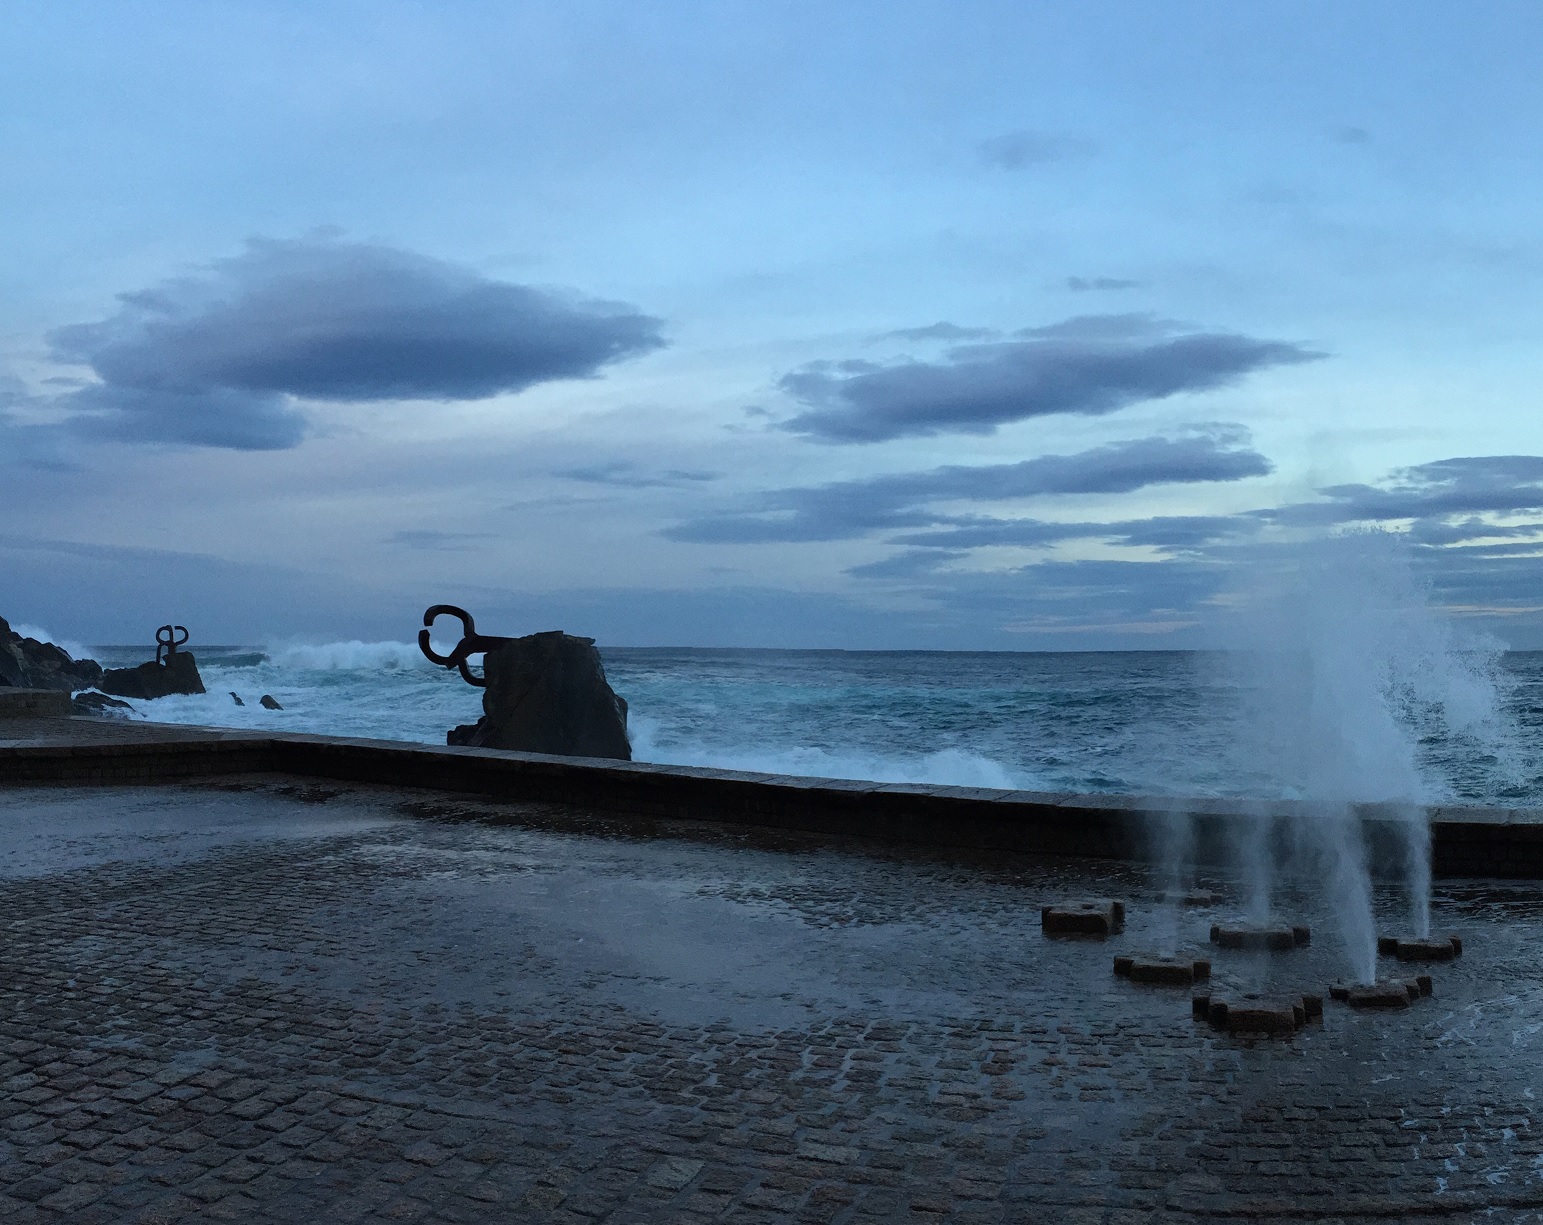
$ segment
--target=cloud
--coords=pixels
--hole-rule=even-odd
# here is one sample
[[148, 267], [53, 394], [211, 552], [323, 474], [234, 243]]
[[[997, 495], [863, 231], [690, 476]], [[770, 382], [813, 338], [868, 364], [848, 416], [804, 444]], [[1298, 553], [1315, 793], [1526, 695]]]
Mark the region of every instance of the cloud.
[[1115, 291], [1134, 289], [1142, 287], [1142, 282], [1136, 280], [1108, 277], [1092, 277], [1070, 276], [1065, 279], [1065, 287], [1076, 292]]
[[1245, 516], [1162, 516], [1111, 522], [1053, 522], [1034, 519], [982, 519], [963, 525], [897, 537], [893, 543], [928, 548], [968, 549], [986, 546], [1043, 546], [1073, 539], [1099, 539], [1125, 547], [1148, 547], [1170, 554], [1198, 552], [1208, 545], [1258, 533], [1262, 526], [1257, 519]]
[[1097, 151], [1097, 145], [1087, 139], [1026, 129], [1020, 129], [983, 141], [976, 148], [982, 164], [993, 168], [1012, 171], [1032, 166], [1076, 159], [1092, 155]]
[[464, 533], [423, 529], [419, 530], [399, 530], [386, 539], [386, 543], [423, 551], [468, 551], [476, 546], [473, 542], [492, 538], [491, 533]]
[[614, 461], [605, 463], [558, 470], [555, 475], [580, 482], [634, 489], [685, 486], [717, 480], [721, 474], [702, 470], [669, 469], [654, 473], [644, 472], [636, 464], [626, 461]]
[[660, 321], [619, 304], [485, 278], [472, 269], [387, 246], [314, 237], [297, 240], [253, 240], [240, 255], [211, 263], [199, 272], [121, 296], [118, 312], [102, 321], [59, 328], [49, 337], [55, 359], [89, 367], [97, 381], [58, 399], [73, 415], [72, 428], [91, 436], [250, 450], [291, 448], [303, 438], [307, 423], [293, 401], [467, 400], [520, 391], [546, 381], [592, 377], [608, 365], [661, 347]]
[[1394, 471], [1383, 485], [1345, 484], [1318, 489], [1325, 501], [1294, 504], [1260, 514], [1283, 524], [1321, 524], [1393, 521], [1491, 513], [1510, 514], [1543, 509], [1543, 456], [1507, 455], [1502, 456], [1454, 457]]
[[752, 497], [744, 508], [688, 521], [663, 531], [671, 539], [703, 543], [794, 542], [848, 539], [887, 529], [969, 524], [932, 508], [939, 503], [992, 502], [1058, 494], [1118, 494], [1160, 484], [1230, 481], [1270, 473], [1270, 461], [1247, 445], [1245, 433], [1232, 427], [1215, 427], [1176, 437], [1150, 437], [1112, 444], [1069, 455], [1049, 455], [1012, 464], [950, 467], [807, 487], [772, 490]]
[[864, 443], [948, 433], [989, 434], [1004, 424], [1050, 414], [1104, 415], [1139, 402], [1225, 386], [1258, 369], [1313, 360], [1323, 356], [1295, 344], [1224, 333], [1171, 334], [1170, 326], [1139, 315], [1087, 316], [1020, 333], [1020, 340], [955, 346], [937, 362], [905, 361], [884, 365], [863, 361], [813, 364], [781, 378], [780, 389], [809, 407], [779, 427], [825, 443]]
[[994, 329], [956, 325], [944, 320], [933, 324], [918, 327], [893, 330], [880, 335], [877, 340], [895, 339], [925, 341], [930, 340], [977, 340], [992, 337], [998, 334]]

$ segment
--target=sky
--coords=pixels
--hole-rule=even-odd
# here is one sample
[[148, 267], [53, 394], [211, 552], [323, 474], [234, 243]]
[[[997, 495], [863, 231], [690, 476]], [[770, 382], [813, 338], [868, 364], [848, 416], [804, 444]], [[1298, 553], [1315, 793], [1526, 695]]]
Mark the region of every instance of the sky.
[[1326, 533], [1395, 532], [1436, 604], [1463, 626], [1518, 647], [1543, 649], [1543, 236], [1543, 19], [1534, 3], [1123, 2], [555, 3], [15, 2], [0, 50], [0, 614], [82, 642], [137, 642], [173, 620], [207, 643], [412, 638], [428, 604], [462, 603], [489, 634], [560, 628], [614, 645], [1050, 650], [1191, 648], [1224, 644], [1238, 609]]

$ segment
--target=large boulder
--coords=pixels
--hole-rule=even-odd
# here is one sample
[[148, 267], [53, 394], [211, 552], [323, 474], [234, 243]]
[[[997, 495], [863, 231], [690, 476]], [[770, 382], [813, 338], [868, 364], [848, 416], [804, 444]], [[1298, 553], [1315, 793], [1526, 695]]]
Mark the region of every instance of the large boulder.
[[97, 684], [102, 675], [102, 668], [93, 660], [75, 660], [59, 646], [15, 633], [4, 618], [0, 618], [0, 686], [19, 688], [70, 691], [89, 688]]
[[130, 703], [107, 695], [95, 690], [89, 690], [75, 694], [72, 700], [72, 710], [75, 715], [83, 716], [133, 718], [137, 713]]
[[484, 655], [484, 716], [475, 724], [455, 728], [446, 738], [450, 744], [564, 755], [631, 760], [631, 752], [626, 730], [627, 704], [609, 687], [594, 640], [552, 631], [508, 640]]
[[193, 653], [185, 651], [172, 651], [165, 655], [164, 662], [148, 661], [132, 668], [110, 669], [103, 673], [97, 687], [106, 693], [128, 698], [153, 699], [176, 694], [202, 694], [206, 692]]

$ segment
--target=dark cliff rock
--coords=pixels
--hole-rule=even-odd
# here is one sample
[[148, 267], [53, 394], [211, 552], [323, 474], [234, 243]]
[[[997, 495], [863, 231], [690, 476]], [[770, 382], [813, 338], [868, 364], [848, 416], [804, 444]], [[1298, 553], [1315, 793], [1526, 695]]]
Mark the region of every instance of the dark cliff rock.
[[74, 715], [91, 716], [105, 716], [125, 718], [136, 717], [137, 713], [130, 703], [114, 698], [95, 690], [88, 690], [75, 695], [72, 700], [72, 707]]
[[451, 744], [563, 755], [631, 760], [631, 753], [626, 731], [627, 704], [609, 687], [594, 640], [554, 631], [512, 639], [484, 655], [484, 716], [475, 724], [455, 728], [446, 739]]
[[202, 694], [206, 692], [193, 653], [184, 651], [174, 651], [166, 655], [164, 664], [150, 661], [132, 668], [110, 669], [103, 673], [97, 687], [107, 693], [129, 698], [154, 699], [175, 694]]
[[101, 666], [92, 660], [75, 660], [66, 652], [54, 644], [23, 637], [14, 631], [4, 618], [0, 618], [0, 686], [20, 688], [72, 691], [96, 686], [102, 675]]

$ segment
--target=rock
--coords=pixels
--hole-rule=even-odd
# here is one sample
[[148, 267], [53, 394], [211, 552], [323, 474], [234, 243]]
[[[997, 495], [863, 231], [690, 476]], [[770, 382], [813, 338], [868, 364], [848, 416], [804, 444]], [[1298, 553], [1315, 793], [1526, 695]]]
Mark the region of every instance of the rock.
[[1042, 932], [1052, 936], [1092, 936], [1103, 938], [1123, 930], [1125, 914], [1123, 902], [1107, 899], [1069, 901], [1042, 906]]
[[102, 674], [98, 687], [108, 694], [150, 700], [175, 694], [202, 694], [206, 692], [196, 665], [195, 657], [191, 652], [175, 651], [166, 655], [164, 663], [149, 661], [133, 668], [111, 669]]
[[75, 695], [72, 700], [72, 710], [74, 715], [121, 717], [135, 717], [138, 713], [131, 704], [95, 690], [88, 690]]
[[627, 704], [609, 687], [594, 640], [552, 631], [508, 640], [484, 655], [484, 716], [475, 724], [455, 728], [446, 738], [452, 744], [562, 755], [631, 760], [626, 728]]
[[263, 708], [271, 710], [283, 710], [282, 705], [270, 695], [264, 694], [260, 699], [260, 704]]
[[1113, 963], [1115, 974], [1140, 983], [1189, 986], [1211, 976], [1211, 962], [1207, 959], [1196, 959], [1186, 955], [1151, 953], [1117, 955]]
[[23, 637], [14, 631], [4, 618], [0, 618], [0, 686], [17, 688], [59, 690], [67, 692], [96, 686], [104, 672], [94, 660], [75, 660], [66, 652], [54, 644]]
[[244, 706], [245, 704], [242, 698], [238, 694], [233, 691], [230, 691], [230, 695], [233, 701], [236, 706]]

